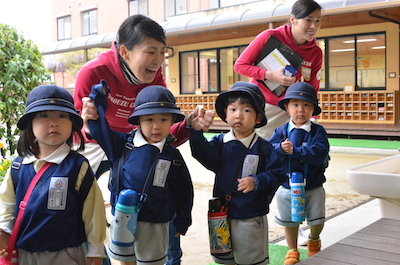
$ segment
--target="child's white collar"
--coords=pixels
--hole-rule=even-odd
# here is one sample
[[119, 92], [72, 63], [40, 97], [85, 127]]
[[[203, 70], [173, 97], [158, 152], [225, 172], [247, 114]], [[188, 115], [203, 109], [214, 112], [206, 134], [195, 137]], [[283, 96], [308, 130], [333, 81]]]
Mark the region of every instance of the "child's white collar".
[[237, 140], [241, 142], [244, 146], [248, 148], [251, 148], [251, 146], [249, 147], [250, 143], [252, 142], [252, 146], [254, 145], [258, 138], [258, 135], [255, 136], [253, 143], [252, 140], [253, 138], [256, 133], [254, 132], [247, 137], [245, 138], [240, 139], [236, 139], [236, 138], [232, 130], [229, 131], [229, 132], [225, 134], [223, 138], [223, 142], [226, 143], [230, 141]]
[[71, 151], [71, 147], [66, 143], [64, 143], [59, 147], [51, 154], [45, 158], [43, 159], [38, 159], [34, 156], [29, 156], [24, 158], [22, 162], [22, 164], [29, 164], [38, 160], [40, 160], [56, 164], [60, 164], [65, 158], [69, 153]]
[[[133, 141], [133, 143], [135, 147], [139, 147], [143, 146], [147, 144], [150, 144], [148, 141], [146, 141], [142, 134], [140, 129], [138, 129], [135, 133]], [[162, 152], [164, 146], [166, 141], [166, 138], [165, 138], [160, 141], [156, 143], [152, 143], [151, 145], [155, 146], [156, 147]]]
[[302, 129], [308, 132], [312, 131], [311, 130], [311, 124], [312, 124], [310, 120], [309, 119], [306, 123], [299, 127], [294, 124], [292, 120], [293, 119], [290, 119], [289, 123], [288, 127], [289, 125], [289, 131], [290, 131], [295, 128]]

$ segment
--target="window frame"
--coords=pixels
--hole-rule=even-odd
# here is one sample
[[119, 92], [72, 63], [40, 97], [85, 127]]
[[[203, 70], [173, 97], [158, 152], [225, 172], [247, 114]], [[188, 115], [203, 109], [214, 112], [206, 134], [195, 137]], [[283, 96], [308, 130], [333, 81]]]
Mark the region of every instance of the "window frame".
[[385, 90], [387, 86], [387, 77], [386, 73], [387, 69], [387, 52], [385, 48], [384, 57], [384, 63], [385, 77], [383, 86], [378, 86], [368, 87], [360, 86], [359, 79], [359, 50], [357, 43], [357, 39], [373, 35], [383, 35], [384, 39], [384, 46], [387, 47], [387, 31], [376, 31], [378, 32], [373, 32], [353, 34], [342, 35], [317, 38], [317, 42], [320, 41], [324, 41], [324, 45], [325, 49], [323, 52], [324, 58], [324, 74], [325, 86], [323, 89], [321, 86], [320, 90], [328, 92], [331, 91], [339, 91], [343, 90], [343, 87], [331, 87], [330, 81], [332, 73], [331, 72], [330, 58], [329, 54], [330, 48], [330, 40], [338, 39], [343, 38], [354, 38], [354, 50], [352, 58], [354, 62], [352, 66], [354, 70], [354, 86], [356, 91], [382, 90]]
[[221, 0], [209, 0], [209, 3], [210, 9], [216, 9], [221, 7]]
[[[221, 50], [230, 49], [237, 49], [237, 54], [238, 58], [240, 55], [248, 45], [239, 45], [235, 46], [229, 46], [185, 51], [179, 52], [179, 62], [180, 94], [184, 95], [187, 94], [192, 94], [195, 92], [183, 91], [183, 84], [188, 84], [189, 79], [184, 81], [184, 78], [194, 78], [195, 80], [190, 82], [190, 87], [195, 86], [194, 89], [202, 87], [200, 81], [203, 74], [200, 67], [200, 63], [201, 59], [200, 54], [206, 51], [216, 51], [217, 69], [217, 87], [216, 91], [203, 91], [204, 94], [221, 93], [224, 89], [221, 85], [221, 62]], [[355, 39], [363, 38], [372, 35], [383, 35], [385, 45], [387, 48], [387, 36], [386, 31], [380, 31], [376, 32], [372, 32], [364, 33], [333, 36], [317, 38], [317, 42], [324, 41], [323, 60], [322, 74], [325, 75], [320, 79], [324, 81], [324, 87], [320, 87], [320, 91], [340, 91], [344, 89], [344, 87], [330, 87], [330, 76], [331, 74], [329, 52], [329, 41], [335, 39], [352, 37]], [[358, 79], [359, 72], [357, 51], [358, 49], [356, 40], [354, 43], [353, 67], [354, 71], [355, 88], [357, 91], [380, 90], [385, 90], [387, 85], [387, 77], [386, 73], [387, 69], [387, 51], [384, 52], [384, 67], [385, 75], [384, 86], [366, 87], [360, 87]], [[197, 53], [196, 59], [197, 69], [194, 69], [192, 74], [185, 73], [185, 62], [181, 62], [185, 53]], [[232, 83], [243, 80], [244, 81], [250, 81], [251, 78], [235, 73], [232, 77]], [[208, 76], [208, 82], [211, 80]], [[232, 62], [233, 65], [236, 62]], [[231, 85], [230, 80], [229, 83]]]
[[[206, 81], [209, 85], [211, 80], [216, 80], [216, 91], [203, 90], [203, 94], [211, 94], [220, 93], [224, 91], [228, 90], [233, 83], [238, 81], [243, 80], [249, 81], [249, 78], [245, 77], [234, 72], [233, 67], [234, 64], [240, 54], [240, 52], [244, 50], [247, 45], [240, 45], [236, 46], [230, 46], [206, 49], [194, 50], [185, 51], [179, 52], [179, 70], [180, 86], [179, 90], [181, 95], [190, 94], [195, 93], [191, 91], [184, 91], [183, 87], [184, 85], [189, 87], [195, 86], [194, 90], [198, 88], [204, 87], [205, 80], [202, 84], [202, 80], [206, 75], [207, 79]], [[236, 60], [232, 62], [232, 77], [230, 74], [228, 77], [228, 83], [227, 87], [222, 87], [221, 69], [223, 69], [224, 62], [221, 61], [221, 51], [228, 50], [230, 49], [236, 49], [236, 57], [233, 56], [234, 60]], [[202, 52], [203, 53], [211, 52], [215, 50], [215, 62], [216, 74], [215, 78], [210, 78], [214, 76], [210, 71], [215, 67], [210, 67], [210, 60], [207, 59], [208, 67], [201, 67], [201, 63], [206, 60], [201, 60], [207, 57], [201, 56]], [[186, 64], [182, 61], [185, 54], [189, 53], [195, 53], [196, 57], [193, 65], [196, 67], [191, 74], [185, 72]], [[194, 78], [194, 80], [189, 83], [188, 80], [184, 80], [184, 78]], [[209, 86], [206, 87], [210, 88]]]
[[[131, 16], [138, 14], [142, 14], [143, 15], [148, 16], [149, 12], [149, 5], [148, 0], [129, 0], [128, 3], [128, 15]], [[134, 13], [131, 8], [131, 3], [133, 6], [134, 2], [136, 2], [137, 8], [138, 13]]]
[[[99, 9], [96, 8], [87, 10], [81, 12], [82, 30], [82, 36], [85, 36], [94, 35], [98, 33], [98, 10]], [[89, 17], [87, 23], [85, 23], [85, 15], [88, 15]], [[96, 30], [92, 31], [92, 26], [93, 22], [95, 25], [95, 29]], [[93, 19], [93, 11], [95, 16]], [[85, 27], [87, 27], [86, 29], [85, 31]], [[94, 22], [93, 20], [94, 18]]]
[[[60, 41], [64, 40], [68, 40], [72, 39], [71, 20], [71, 15], [65, 15], [67, 16], [62, 16], [57, 18], [57, 40]], [[60, 27], [62, 27], [63, 31], [63, 37], [60, 37]], [[67, 26], [68, 22], [64, 21], [67, 19], [65, 18], [69, 18], [69, 30]], [[69, 34], [69, 37], [65, 36], [67, 35], [66, 32], [70, 33]], [[62, 22], [62, 24], [59, 23]]]
[[[186, 0], [164, 0], [164, 13], [165, 19], [166, 21], [168, 17], [176, 16], [178, 15], [185, 14], [189, 13], [188, 8], [188, 1]], [[180, 2], [184, 3], [185, 10], [181, 11], [183, 12], [178, 12], [177, 9], [177, 2], [182, 3]]]

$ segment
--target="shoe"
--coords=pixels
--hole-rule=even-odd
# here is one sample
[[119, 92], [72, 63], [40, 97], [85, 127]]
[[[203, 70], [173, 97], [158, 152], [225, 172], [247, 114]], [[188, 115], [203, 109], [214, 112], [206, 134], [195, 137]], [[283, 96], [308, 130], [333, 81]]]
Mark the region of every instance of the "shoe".
[[320, 250], [321, 252], [321, 240], [319, 238], [314, 240], [314, 239], [309, 238], [308, 243], [307, 241], [308, 253], [308, 257], [310, 257], [319, 252]]
[[300, 228], [298, 230], [298, 246], [307, 246], [308, 240], [308, 235], [304, 234], [304, 230]]
[[298, 263], [299, 263], [300, 255], [300, 254], [297, 249], [290, 249], [286, 254], [284, 261], [284, 265], [292, 265]]

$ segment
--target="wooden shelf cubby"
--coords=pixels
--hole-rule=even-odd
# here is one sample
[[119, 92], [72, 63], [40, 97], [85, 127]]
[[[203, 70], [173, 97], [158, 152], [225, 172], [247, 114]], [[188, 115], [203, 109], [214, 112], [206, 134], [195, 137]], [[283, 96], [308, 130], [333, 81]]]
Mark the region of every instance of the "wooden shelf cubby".
[[198, 95], [192, 94], [194, 95], [184, 95], [176, 96], [176, 102], [177, 106], [181, 109], [182, 113], [186, 116], [190, 114], [197, 106], [198, 105], [203, 105], [206, 110], [215, 110], [214, 104], [218, 94], [206, 94]]
[[319, 120], [323, 122], [348, 122], [371, 123], [381, 123], [392, 124], [397, 123], [398, 119], [397, 107], [398, 97], [398, 91], [364, 91], [344, 92], [340, 91], [330, 92], [320, 91], [318, 96], [319, 98], [319, 103], [322, 110], [319, 116]]
[[[381, 90], [379, 91], [336, 91], [332, 92], [320, 91], [318, 96], [320, 106], [322, 110], [318, 119], [322, 122], [365, 123], [390, 124], [394, 124], [398, 122], [398, 91], [387, 91]], [[208, 110], [215, 110], [214, 104], [218, 94], [207, 94], [197, 95], [193, 94], [191, 95], [182, 95], [176, 96], [176, 101], [184, 115], [189, 115], [195, 109], [197, 105], [202, 105]]]

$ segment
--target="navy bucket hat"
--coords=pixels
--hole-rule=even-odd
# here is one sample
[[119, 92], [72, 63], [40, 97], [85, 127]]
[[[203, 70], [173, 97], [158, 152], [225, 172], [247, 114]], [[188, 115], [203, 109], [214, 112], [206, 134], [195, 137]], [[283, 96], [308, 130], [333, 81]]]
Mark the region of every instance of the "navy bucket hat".
[[179, 122], [185, 119], [185, 117], [176, 104], [176, 100], [172, 93], [169, 90], [162, 86], [157, 85], [153, 85], [145, 88], [138, 93], [135, 103], [135, 107], [134, 111], [130, 117], [128, 118], [128, 122], [137, 126], [139, 121], [138, 117], [142, 115], [158, 114], [165, 113], [169, 113], [177, 115], [174, 122]]
[[63, 111], [72, 114], [70, 116], [73, 122], [73, 131], [77, 131], [81, 129], [83, 125], [83, 121], [78, 112], [75, 108], [73, 98], [69, 92], [65, 89], [61, 87], [54, 85], [47, 84], [36, 87], [29, 93], [27, 98], [25, 112], [23, 116], [21, 117], [17, 123], [17, 127], [22, 130], [26, 129], [28, 124], [37, 112], [46, 111]]
[[261, 123], [255, 125], [255, 129], [261, 127], [267, 124], [267, 119], [265, 115], [265, 99], [261, 91], [258, 86], [252, 83], [242, 81], [238, 81], [227, 91], [220, 93], [216, 100], [215, 105], [216, 111], [219, 116], [222, 120], [226, 122], [226, 115], [225, 110], [228, 104], [228, 98], [234, 95], [250, 97], [252, 101], [252, 105], [258, 113], [262, 115], [262, 119]]
[[321, 109], [318, 104], [318, 101], [315, 89], [313, 86], [307, 83], [303, 82], [298, 82], [289, 86], [283, 99], [280, 100], [278, 104], [281, 109], [286, 110], [285, 105], [285, 104], [289, 102], [290, 99], [297, 99], [304, 100], [310, 102], [314, 104], [314, 110], [311, 116], [315, 116], [321, 113]]

